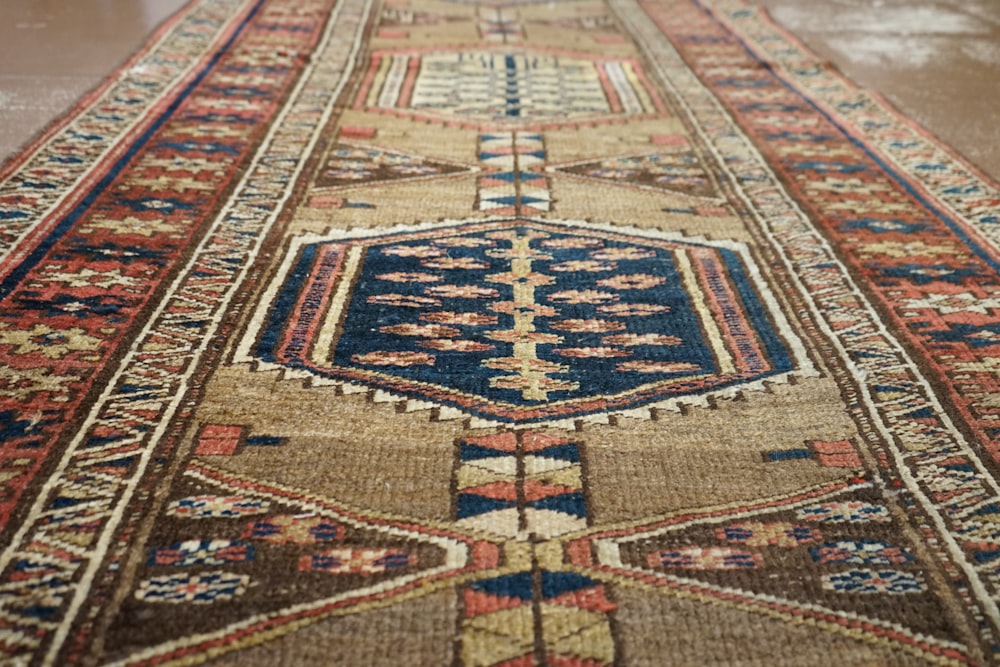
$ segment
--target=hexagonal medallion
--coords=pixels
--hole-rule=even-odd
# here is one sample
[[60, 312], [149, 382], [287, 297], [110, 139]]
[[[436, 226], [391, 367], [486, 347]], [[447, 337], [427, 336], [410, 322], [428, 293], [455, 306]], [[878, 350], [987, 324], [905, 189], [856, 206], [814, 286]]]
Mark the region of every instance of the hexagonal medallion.
[[501, 221], [454, 223], [350, 238], [301, 237], [266, 297], [266, 313], [243, 346], [247, 358], [333, 380], [381, 389], [392, 394], [459, 409], [473, 416], [506, 423], [528, 423], [612, 412], [759, 383], [808, 365], [794, 335], [763, 285], [744, 245], [580, 223], [514, 219]]
[[472, 124], [513, 125], [528, 123], [590, 120], [664, 113], [663, 103], [649, 85], [638, 61], [626, 58], [602, 58], [583, 53], [528, 49], [480, 50], [417, 51], [386, 51], [373, 52], [371, 66], [357, 98], [357, 107], [388, 110], [402, 114], [453, 122], [467, 120]]

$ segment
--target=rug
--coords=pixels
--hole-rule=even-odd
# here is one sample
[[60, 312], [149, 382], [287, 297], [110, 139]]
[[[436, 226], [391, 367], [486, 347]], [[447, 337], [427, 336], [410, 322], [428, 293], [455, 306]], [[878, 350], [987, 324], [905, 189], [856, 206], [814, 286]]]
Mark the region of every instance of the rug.
[[984, 665], [1000, 651], [1000, 208], [998, 187], [875, 96], [856, 87], [742, 0], [194, 0], [157, 32], [139, 53], [0, 171], [0, 644], [5, 665], [422, 665], [595, 667], [613, 665]]

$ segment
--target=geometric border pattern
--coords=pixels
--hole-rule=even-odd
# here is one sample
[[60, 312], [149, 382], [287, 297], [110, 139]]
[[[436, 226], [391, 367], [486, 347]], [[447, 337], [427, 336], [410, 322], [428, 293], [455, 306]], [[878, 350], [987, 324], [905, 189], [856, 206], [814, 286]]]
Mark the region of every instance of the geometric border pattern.
[[[195, 310], [158, 311], [138, 336], [135, 349], [167, 340], [176, 345], [167, 355], [150, 351], [127, 355], [111, 371], [116, 387], [95, 399], [80, 437], [72, 440], [0, 561], [4, 590], [16, 592], [1, 602], [7, 622], [14, 616], [24, 634], [6, 647], [23, 652], [40, 650], [52, 663], [71, 637], [72, 625], [83, 608], [89, 585], [102, 577], [105, 561], [117, 566], [125, 548], [112, 542], [115, 533], [135, 526], [130, 508], [144, 501], [138, 481], [160, 473], [153, 453], [169, 451], [175, 427], [191, 417], [181, 407], [182, 392], [155, 373], [169, 358], [173, 376], [188, 382], [206, 353], [194, 340], [207, 340], [220, 329], [214, 316], [230, 302], [243, 279], [242, 266], [259, 251], [256, 242], [275, 220], [270, 214], [284, 200], [299, 164], [295, 161], [330, 116], [316, 109], [318, 100], [331, 102], [341, 88], [335, 76], [310, 87], [311, 68], [291, 96], [294, 101], [304, 89], [314, 95], [306, 109], [298, 108], [296, 138], [268, 136], [267, 147], [282, 146], [280, 174], [288, 178], [272, 188], [275, 170], [259, 180], [255, 161], [213, 225], [212, 233], [182, 269], [166, 298], [203, 305]], [[857, 386], [850, 414], [858, 424], [872, 425], [872, 438], [862, 446], [882, 459], [886, 484], [905, 489], [913, 519], [931, 527], [940, 539], [932, 544], [944, 563], [955, 563], [950, 584], [967, 596], [970, 613], [980, 615], [984, 643], [991, 644], [1000, 620], [996, 602], [1000, 588], [999, 574], [975, 557], [971, 544], [997, 540], [996, 524], [979, 511], [1000, 499], [1000, 491], [972, 445], [956, 425], [902, 345], [878, 323], [878, 314], [792, 198], [786, 197], [773, 173], [734, 127], [732, 118], [685, 66], [653, 21], [634, 21], [633, 2], [612, 0], [613, 7], [644, 49], [654, 77], [665, 86], [683, 86], [692, 118], [713, 146], [727, 149], [729, 175], [747, 188], [747, 205], [760, 221], [774, 256], [803, 280], [795, 286], [813, 302], [802, 318], [812, 321], [835, 346], [839, 355], [853, 359], [857, 376], [837, 375], [841, 386]], [[867, 115], [898, 120], [898, 116], [877, 100], [864, 100], [856, 112], [837, 105], [850, 96], [839, 88], [811, 92], [837, 120], [900, 161], [911, 165], [919, 151], [939, 149], [919, 132], [903, 131], [914, 146], [896, 146], [863, 121]], [[945, 155], [938, 173], [905, 177], [962, 216], [968, 229], [987, 238], [994, 235], [972, 198], [946, 191], [945, 178], [977, 183], [993, 197], [997, 192], [960, 162]], [[44, 622], [21, 615], [17, 596], [29, 586], [43, 586], [57, 601], [53, 615]], [[776, 30], [738, 1], [718, 0], [716, 16], [742, 23], [743, 35]], [[140, 399], [121, 390], [119, 381], [139, 377], [138, 370], [163, 393]], [[109, 446], [106, 441], [83, 446], [85, 436], [95, 436], [110, 425], [121, 426], [124, 418], [130, 419], [126, 436]], [[91, 490], [86, 504], [71, 510], [56, 502], [67, 488]], [[230, 290], [214, 295], [199, 288], [206, 268], [216, 271]], [[352, 12], [364, 23], [366, 8], [349, 2], [339, 6], [330, 27]], [[818, 68], [808, 73], [787, 78], [790, 88], [808, 91]], [[670, 21], [691, 25], [706, 19], [700, 3], [693, 17], [680, 13]], [[45, 580], [29, 569], [12, 569], [23, 562], [45, 564]], [[783, 55], [791, 72], [800, 52]], [[337, 64], [351, 63], [353, 55], [348, 47]], [[890, 396], [877, 390], [887, 383], [895, 389]], [[70, 543], [81, 546], [68, 556], [63, 546]], [[788, 40], [779, 34], [777, 46], [788, 47]], [[843, 327], [845, 321], [858, 322], [859, 328]]]

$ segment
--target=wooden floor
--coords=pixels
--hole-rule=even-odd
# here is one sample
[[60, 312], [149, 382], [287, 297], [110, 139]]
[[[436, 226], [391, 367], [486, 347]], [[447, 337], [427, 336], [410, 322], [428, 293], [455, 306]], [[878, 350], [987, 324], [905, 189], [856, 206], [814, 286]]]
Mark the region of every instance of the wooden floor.
[[166, 18], [185, 4], [184, 0], [0, 0], [0, 160], [7, 158], [112, 71], [143, 43], [151, 32]]
[[[774, 18], [858, 83], [883, 94], [894, 104], [1000, 181], [1000, 1], [984, 0], [748, 0], [769, 10]], [[8, 157], [128, 57], [165, 18], [184, 4], [183, 0], [4, 0], [0, 4], [0, 161]]]
[[780, 24], [789, 29], [820, 56], [833, 62], [844, 74], [866, 88], [880, 92], [896, 106], [1000, 181], [1000, 3], [996, 0], [748, 0], [753, 4], [765, 7]]

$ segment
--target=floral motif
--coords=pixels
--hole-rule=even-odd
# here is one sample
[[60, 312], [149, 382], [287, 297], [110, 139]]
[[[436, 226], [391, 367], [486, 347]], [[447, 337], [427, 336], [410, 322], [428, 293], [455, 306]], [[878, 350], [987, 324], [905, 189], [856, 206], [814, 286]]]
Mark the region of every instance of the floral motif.
[[218, 601], [231, 599], [244, 594], [250, 581], [249, 576], [217, 571], [188, 575], [184, 574], [156, 577], [141, 582], [135, 594], [136, 599], [146, 602], [191, 603], [200, 604], [210, 604]]
[[378, 351], [352, 356], [352, 361], [356, 363], [378, 366], [393, 366], [406, 367], [420, 365], [434, 365], [436, 358], [433, 354], [409, 351]]
[[326, 163], [319, 183], [324, 186], [344, 185], [356, 181], [374, 178], [377, 180], [402, 176], [423, 176], [455, 170], [446, 166], [427, 163], [420, 157], [389, 152], [374, 148], [366, 148], [350, 146], [340, 146], [331, 151], [330, 158]]
[[334, 549], [315, 554], [301, 556], [298, 566], [299, 571], [319, 571], [331, 574], [378, 574], [415, 565], [417, 561], [416, 556], [403, 551], [387, 549]]
[[763, 563], [762, 555], [726, 547], [686, 547], [671, 551], [660, 551], [649, 554], [648, 561], [653, 568], [704, 570], [730, 570], [753, 569], [760, 567]]
[[730, 542], [737, 542], [753, 547], [774, 546], [790, 548], [817, 541], [822, 538], [820, 533], [814, 529], [807, 526], [800, 526], [785, 522], [764, 523], [760, 522], [745, 522], [722, 527], [717, 530], [717, 537], [722, 540]]
[[562, 337], [555, 334], [527, 331], [505, 330], [494, 330], [486, 333], [487, 337], [493, 340], [500, 342], [515, 343], [558, 344], [564, 341]]
[[922, 241], [899, 242], [895, 241], [880, 241], [882, 242], [859, 245], [859, 253], [865, 257], [877, 257], [881, 255], [896, 259], [917, 257], [919, 256], [935, 258], [945, 256], [962, 254], [965, 250], [946, 244], [929, 244]]
[[243, 539], [253, 539], [265, 541], [274, 544], [297, 544], [306, 545], [338, 539], [343, 536], [343, 528], [339, 525], [321, 517], [310, 515], [290, 515], [286, 514], [273, 516], [250, 523], [242, 535]]
[[371, 177], [373, 172], [360, 168], [360, 163], [350, 163], [343, 161], [331, 163], [333, 169], [329, 169], [324, 172], [324, 177], [335, 180], [363, 180]]
[[21, 355], [39, 353], [48, 359], [60, 359], [73, 352], [92, 352], [99, 349], [101, 342], [99, 338], [87, 335], [83, 329], [76, 327], [64, 330], [54, 329], [44, 324], [37, 324], [28, 330], [10, 329], [8, 323], [0, 323], [0, 345], [10, 345], [14, 354]]
[[183, 498], [171, 502], [167, 508], [167, 514], [179, 517], [196, 519], [217, 518], [233, 518], [266, 513], [269, 509], [269, 502], [264, 500], [246, 498], [238, 496], [225, 496], [201, 495]]
[[90, 234], [98, 231], [105, 230], [116, 235], [132, 235], [150, 238], [154, 235], [161, 234], [176, 238], [181, 236], [183, 231], [181, 222], [167, 219], [156, 220], [142, 219], [133, 216], [129, 216], [122, 219], [95, 218], [80, 230], [82, 234]]
[[422, 260], [420, 264], [428, 268], [455, 270], [453, 269], [468, 270], [488, 269], [490, 265], [471, 257], [440, 257], [438, 258]]
[[405, 245], [395, 245], [386, 247], [381, 250], [382, 254], [403, 257], [409, 257], [428, 258], [439, 257], [445, 254], [445, 251], [437, 247], [426, 245], [411, 246]]
[[496, 273], [488, 276], [488, 279], [492, 282], [502, 283], [515, 286], [520, 285], [540, 286], [549, 285], [555, 283], [556, 279], [551, 276], [533, 271], [529, 273], [511, 272]]
[[634, 316], [649, 316], [669, 312], [669, 306], [657, 304], [637, 303], [621, 303], [617, 304], [599, 306], [596, 310], [611, 315], [627, 317]]
[[614, 262], [609, 262], [594, 260], [570, 260], [551, 265], [550, 270], [560, 272], [602, 272], [615, 270], [618, 265]]
[[572, 168], [567, 171], [591, 177], [618, 181], [627, 180], [640, 185], [653, 185], [672, 190], [678, 190], [686, 194], [705, 197], [713, 194], [711, 182], [695, 155], [688, 153], [677, 154], [666, 153], [658, 154], [612, 158]]
[[477, 247], [491, 247], [497, 245], [494, 241], [487, 239], [471, 236], [459, 236], [440, 239], [433, 241], [434, 245], [449, 247], [476, 248]]
[[922, 592], [925, 588], [917, 575], [897, 570], [853, 570], [846, 572], [824, 575], [822, 579], [823, 589], [840, 592], [869, 594], [874, 593], [887, 593], [896, 594]]
[[907, 310], [932, 309], [943, 315], [959, 313], [975, 313], [986, 316], [990, 311], [1000, 309], [1000, 299], [987, 297], [969, 292], [962, 293], [952, 294], [930, 293], [919, 299], [905, 299], [900, 302], [900, 309]]
[[596, 15], [592, 16], [587, 15], [579, 17], [544, 20], [536, 20], [530, 22], [546, 25], [550, 25], [556, 27], [583, 30], [592, 30], [604, 32], [617, 32], [618, 28], [614, 18], [609, 15]]
[[539, 359], [522, 359], [510, 357], [485, 360], [482, 364], [485, 367], [493, 369], [514, 372], [525, 370], [532, 372], [547, 374], [565, 371], [567, 367], [563, 365]]
[[499, 297], [499, 293], [496, 289], [480, 287], [473, 285], [443, 285], [429, 287], [425, 289], [425, 294], [447, 298], [491, 299]]
[[423, 164], [400, 164], [398, 165], [392, 165], [388, 167], [390, 171], [404, 175], [416, 176], [423, 175], [435, 174], [439, 171], [437, 168]]
[[636, 170], [608, 167], [610, 168], [599, 168], [587, 170], [585, 173], [590, 176], [600, 178], [604, 178], [617, 180], [634, 179], [640, 172]]
[[419, 346], [442, 351], [473, 352], [483, 352], [495, 349], [495, 346], [485, 343], [468, 340], [444, 339], [432, 339], [418, 342]]
[[[58, 282], [69, 288], [96, 287], [107, 289], [117, 287], [134, 288], [142, 279], [126, 275], [119, 269], [108, 271], [99, 271], [85, 267], [73, 272], [59, 271], [46, 272], [45, 277], [47, 281]], [[44, 283], [35, 283], [40, 288]]]
[[600, 240], [584, 237], [564, 237], [562, 238], [542, 240], [540, 245], [544, 247], [555, 249], [582, 249], [602, 246], [603, 244]]
[[198, 565], [206, 565], [213, 566], [233, 562], [241, 562], [253, 560], [255, 555], [255, 548], [251, 545], [242, 542], [227, 540], [190, 540], [171, 544], [169, 547], [151, 549], [147, 564], [151, 566], [164, 566], [187, 567]]
[[669, 174], [656, 177], [655, 182], [660, 185], [670, 188], [689, 189], [696, 190], [706, 188], [709, 184], [709, 180], [703, 177], [695, 175], [673, 174]]
[[599, 286], [623, 290], [642, 289], [649, 289], [663, 284], [666, 280], [664, 277], [645, 274], [631, 274], [629, 275], [621, 275], [597, 281]]
[[684, 342], [679, 338], [674, 336], [651, 333], [643, 334], [627, 334], [617, 334], [603, 337], [601, 342], [611, 345], [634, 346], [648, 345], [669, 346], [675, 346]]
[[611, 358], [632, 356], [632, 352], [611, 347], [582, 347], [578, 348], [561, 348], [553, 350], [554, 354], [562, 356], [580, 358]]
[[558, 311], [553, 307], [535, 303], [529, 304], [521, 304], [509, 301], [495, 302], [489, 306], [495, 312], [514, 315], [521, 313], [530, 314], [536, 317], [552, 317], [556, 315]]
[[402, 324], [383, 326], [379, 330], [385, 333], [390, 333], [403, 336], [415, 337], [438, 338], [452, 338], [460, 335], [461, 331], [457, 328], [434, 324], [428, 324], [424, 325], [409, 323]]
[[550, 325], [555, 330], [577, 333], [588, 332], [598, 332], [618, 331], [625, 328], [625, 324], [615, 321], [595, 319], [589, 320], [577, 319], [569, 319], [552, 322]]
[[470, 312], [466, 312], [438, 311], [440, 312], [428, 313], [421, 316], [422, 320], [433, 322], [440, 324], [465, 325], [473, 326], [484, 325], [496, 325], [498, 318], [494, 316]]
[[549, 301], [560, 303], [575, 304], [594, 304], [617, 301], [619, 296], [616, 294], [594, 290], [566, 290], [564, 291], [555, 292], [547, 296]]
[[797, 517], [801, 520], [809, 520], [824, 523], [854, 523], [877, 522], [884, 523], [892, 521], [887, 507], [859, 501], [843, 501], [841, 502], [828, 502], [804, 507], [798, 510]]
[[401, 8], [392, 7], [383, 9], [380, 19], [380, 25], [435, 25], [455, 20], [455, 18], [447, 15], [415, 11], [409, 8]]
[[868, 565], [899, 565], [911, 562], [915, 559], [906, 549], [890, 545], [884, 542], [872, 540], [842, 540], [836, 542], [826, 543], [810, 548], [810, 553], [814, 561], [826, 564], [837, 563]]
[[10, 367], [0, 366], [0, 395], [23, 401], [40, 392], [50, 393], [51, 400], [57, 402], [65, 402], [69, 400], [68, 389], [65, 385], [81, 380], [79, 376], [65, 376], [57, 375], [49, 368], [39, 368], [17, 369]]
[[691, 372], [702, 370], [697, 364], [685, 362], [665, 362], [636, 360], [634, 361], [624, 362], [616, 366], [616, 370], [627, 372], [650, 373], [668, 373]]
[[440, 301], [434, 298], [397, 294], [388, 294], [372, 295], [366, 301], [371, 304], [416, 308], [437, 307], [441, 305]]
[[[492, 258], [508, 261], [515, 258], [535, 260], [553, 260], [553, 255], [535, 248], [523, 249], [516, 251], [510, 248], [499, 248], [484, 251], [486, 255]], [[505, 235], [501, 235], [494, 238], [505, 238]]]
[[376, 276], [377, 279], [386, 281], [403, 283], [420, 282], [438, 282], [443, 279], [440, 275], [422, 272], [395, 272], [391, 273], [381, 274]]
[[651, 258], [655, 256], [655, 251], [631, 246], [624, 247], [611, 247], [593, 251], [588, 254], [591, 258], [599, 260], [634, 260]]
[[491, 387], [521, 391], [532, 389], [540, 390], [546, 392], [569, 391], [577, 389], [578, 383], [547, 377], [534, 378], [517, 375], [490, 378], [489, 383]]

